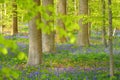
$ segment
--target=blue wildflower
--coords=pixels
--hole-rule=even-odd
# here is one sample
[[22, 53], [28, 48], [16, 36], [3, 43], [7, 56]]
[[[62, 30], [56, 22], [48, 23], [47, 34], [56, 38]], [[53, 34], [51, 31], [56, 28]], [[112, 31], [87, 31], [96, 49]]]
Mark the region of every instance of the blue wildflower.
[[2, 66], [0, 64], [0, 69], [2, 69]]
[[35, 75], [31, 72], [28, 77], [31, 78]]
[[39, 72], [35, 71], [37, 72], [34, 72], [34, 75], [39, 75]]

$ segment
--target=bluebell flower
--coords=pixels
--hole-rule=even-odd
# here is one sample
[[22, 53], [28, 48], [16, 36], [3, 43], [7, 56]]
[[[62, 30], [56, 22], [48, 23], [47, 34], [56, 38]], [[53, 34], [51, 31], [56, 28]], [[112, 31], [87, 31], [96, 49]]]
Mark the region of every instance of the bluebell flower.
[[28, 77], [31, 78], [34, 76], [34, 73], [31, 72]]
[[23, 38], [28, 39], [28, 36], [19, 36], [19, 38]]
[[2, 69], [2, 66], [0, 64], [0, 69]]
[[34, 75], [39, 75], [39, 72], [35, 71], [37, 72], [34, 72]]
[[59, 76], [59, 71], [55, 71], [54, 73], [58, 78]]
[[66, 72], [68, 70], [65, 68], [63, 68], [63, 71]]

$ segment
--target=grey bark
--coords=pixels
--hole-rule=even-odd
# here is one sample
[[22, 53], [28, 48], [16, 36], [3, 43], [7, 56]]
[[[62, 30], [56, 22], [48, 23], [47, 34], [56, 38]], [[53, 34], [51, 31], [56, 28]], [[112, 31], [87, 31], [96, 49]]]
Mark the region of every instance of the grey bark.
[[[36, 66], [42, 63], [42, 34], [40, 29], [37, 29], [37, 25], [36, 22], [37, 20], [42, 21], [40, 20], [41, 18], [39, 13], [37, 13], [35, 17], [31, 18], [33, 19], [29, 21], [29, 52], [27, 65], [34, 66]], [[34, 2], [38, 5], [40, 5], [40, 0], [34, 0]]]
[[[84, 20], [82, 19], [80, 19], [79, 23], [80, 29], [78, 33], [77, 41], [77, 45], [80, 46], [89, 46], [89, 34], [88, 27], [88, 23], [84, 23]], [[88, 15], [88, 0], [79, 0], [79, 15]]]
[[[58, 15], [62, 15], [62, 16], [66, 15], [67, 12], [66, 9], [67, 0], [58, 0], [57, 5], [57, 13]], [[58, 42], [63, 43], [67, 41], [65, 36], [60, 37], [60, 33], [58, 29], [56, 33], [57, 41], [55, 42], [60, 43]], [[57, 20], [57, 25], [64, 30], [65, 30], [65, 25], [62, 19], [61, 18]]]
[[[52, 53], [56, 52], [55, 51], [55, 35], [54, 31], [52, 31], [48, 34], [49, 33], [43, 33], [42, 36], [42, 42], [43, 40], [42, 44], [42, 48], [43, 52]], [[42, 0], [42, 4], [43, 6], [54, 5], [54, 0]], [[54, 23], [53, 20], [46, 20], [46, 19], [42, 17], [42, 22], [44, 22], [46, 26], [52, 27], [48, 24], [53, 23]], [[52, 12], [48, 10], [46, 10], [46, 12], [44, 13], [46, 13], [50, 16], [52, 16]], [[54, 27], [54, 26], [55, 25], [51, 26]], [[45, 27], [44, 26], [44, 28], [45, 28]]]

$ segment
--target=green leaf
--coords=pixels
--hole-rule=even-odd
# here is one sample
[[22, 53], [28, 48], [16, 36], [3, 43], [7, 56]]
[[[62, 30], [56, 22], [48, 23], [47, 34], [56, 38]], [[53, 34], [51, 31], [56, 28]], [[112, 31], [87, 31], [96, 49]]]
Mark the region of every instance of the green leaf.
[[10, 68], [5, 67], [3, 68], [2, 69], [2, 73], [7, 77], [11, 76], [10, 75], [10, 70], [11, 72]]
[[4, 48], [0, 51], [5, 55], [8, 53], [8, 52], [6, 48]]
[[46, 79], [47, 78], [45, 74], [44, 73], [41, 77], [41, 79]]
[[19, 75], [17, 72], [13, 71], [12, 71], [11, 75], [16, 79], [20, 76]]
[[25, 57], [25, 53], [21, 52], [18, 54], [18, 59], [21, 60], [25, 59], [26, 55]]
[[73, 37], [70, 39], [70, 43], [75, 43], [76, 40], [75, 37]]

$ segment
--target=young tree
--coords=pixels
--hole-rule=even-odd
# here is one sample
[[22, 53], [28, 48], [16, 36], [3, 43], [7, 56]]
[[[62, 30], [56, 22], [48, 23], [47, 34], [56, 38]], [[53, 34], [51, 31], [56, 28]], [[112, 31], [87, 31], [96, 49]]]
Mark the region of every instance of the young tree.
[[[52, 19], [49, 19], [49, 20], [44, 17], [46, 16], [42, 16], [42, 21], [45, 25], [44, 28], [50, 28], [48, 29], [52, 31], [48, 32], [50, 33], [44, 33], [43, 31], [42, 38], [42, 48], [43, 52], [45, 52], [54, 53], [55, 51], [55, 35], [54, 31], [51, 30], [51, 28], [55, 27], [54, 26], [54, 24], [52, 23], [54, 23]], [[52, 16], [52, 11], [50, 11], [47, 7], [51, 7], [50, 6], [52, 7], [54, 3], [54, 0], [42, 0], [42, 4], [45, 8], [46, 7], [46, 11], [43, 13], [46, 14], [49, 16]]]
[[[58, 15], [62, 15], [63, 16], [66, 15], [67, 11], [66, 11], [66, 4], [67, 4], [67, 0], [58, 0], [58, 2], [57, 2], [57, 13]], [[60, 42], [60, 43], [63, 43], [67, 41], [65, 36], [60, 37], [60, 32], [58, 31], [56, 33], [57, 33], [56, 35], [58, 36], [56, 36], [56, 41], [58, 43]], [[58, 27], [60, 27], [62, 29], [65, 30], [65, 25], [62, 19], [60, 18], [57, 20], [57, 25], [58, 25]], [[58, 28], [58, 29], [60, 29]]]
[[[83, 19], [80, 19], [79, 24], [80, 28], [77, 38], [77, 45], [80, 46], [88, 46], [89, 44], [89, 35], [88, 31], [89, 33], [88, 28], [88, 23], [85, 23], [85, 19], [81, 18]], [[88, 14], [88, 0], [79, 0], [79, 15], [82, 15], [87, 16]]]
[[[27, 64], [31, 66], [33, 66], [38, 65], [42, 63], [42, 35], [41, 30], [36, 27], [38, 27], [36, 23], [37, 20], [41, 21], [40, 13], [37, 13], [35, 17], [31, 18], [33, 19], [29, 21], [29, 53], [28, 60]], [[35, 4], [39, 6], [40, 4], [40, 0], [34, 0], [34, 2], [37, 3]]]
[[114, 66], [113, 57], [113, 42], [112, 44], [113, 39], [113, 35], [112, 22], [112, 13], [111, 4], [111, 0], [108, 0], [108, 10], [109, 18], [108, 16], [109, 24], [109, 47], [110, 61], [110, 73], [111, 79], [114, 75], [114, 69], [113, 64]]
[[0, 24], [1, 22], [0, 29], [0, 33], [1, 35], [3, 30], [2, 29], [2, 2], [0, 5], [0, 10], [1, 8], [0, 13]]
[[[88, 28], [89, 40], [91, 36], [91, 26], [92, 22], [89, 22], [88, 24]], [[88, 15], [91, 16], [91, 9], [89, 7], [88, 11]]]
[[102, 22], [103, 20], [102, 25], [102, 38], [104, 46], [107, 47], [106, 32], [106, 30], [105, 23], [106, 23], [105, 18], [105, 8], [106, 10], [105, 4], [105, 0], [102, 0], [102, 14], [103, 18]]
[[1, 32], [2, 34], [6, 25], [5, 23], [6, 13], [6, 3], [4, 2], [5, 3], [1, 3]]
[[77, 15], [77, 1], [75, 0], [73, 0], [74, 4], [74, 9], [75, 13], [73, 14]]
[[12, 35], [14, 35], [18, 34], [18, 25], [17, 12], [17, 7], [16, 0], [13, 0], [12, 6], [13, 8], [13, 16], [12, 14], [13, 19], [12, 30]]

